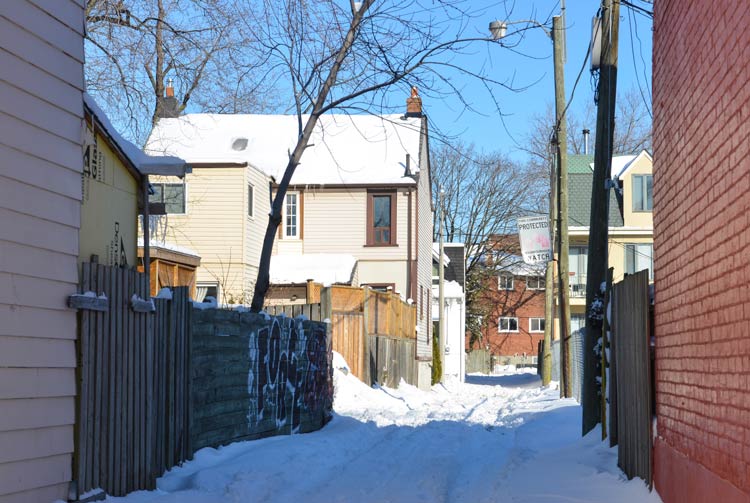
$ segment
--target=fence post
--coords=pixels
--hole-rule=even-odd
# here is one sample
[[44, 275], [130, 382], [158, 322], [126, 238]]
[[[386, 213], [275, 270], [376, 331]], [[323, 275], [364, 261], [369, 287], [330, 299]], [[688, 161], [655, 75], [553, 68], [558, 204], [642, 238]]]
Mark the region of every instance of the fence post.
[[364, 286], [363, 291], [363, 334], [364, 346], [363, 357], [364, 361], [363, 366], [363, 377], [367, 386], [372, 386], [371, 364], [370, 351], [369, 322], [369, 310], [370, 290], [369, 286]]
[[320, 300], [321, 308], [321, 316], [324, 322], [328, 319], [326, 330], [327, 350], [332, 352], [333, 332], [332, 288], [330, 287], [326, 287], [321, 290]]

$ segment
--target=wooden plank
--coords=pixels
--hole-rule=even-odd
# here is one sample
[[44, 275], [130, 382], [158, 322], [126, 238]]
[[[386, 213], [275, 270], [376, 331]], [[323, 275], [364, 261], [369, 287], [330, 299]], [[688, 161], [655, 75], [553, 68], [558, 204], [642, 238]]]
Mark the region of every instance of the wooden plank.
[[[88, 378], [87, 373], [88, 369], [89, 335], [88, 329], [89, 325], [89, 319], [85, 313], [80, 313], [79, 318], [79, 342], [77, 346], [77, 372], [78, 394], [76, 400], [76, 419], [75, 440], [76, 446], [75, 455], [75, 475], [79, 489], [85, 492], [88, 488], [87, 472], [88, 462], [86, 440], [88, 436], [86, 417], [87, 413], [86, 407], [88, 398]], [[90, 288], [90, 277], [89, 272], [90, 266], [87, 262], [81, 265], [81, 290], [87, 292]]]
[[[95, 488], [94, 481], [94, 472], [96, 467], [95, 454], [96, 449], [94, 424], [96, 395], [95, 390], [96, 376], [95, 372], [96, 364], [96, 310], [82, 315], [88, 319], [87, 336], [88, 354], [85, 377], [88, 381], [88, 397], [86, 405], [86, 414], [85, 418], [87, 431], [87, 435], [85, 439], [87, 460], [86, 471], [86, 490]], [[89, 264], [88, 270], [89, 282], [89, 289], [96, 291], [97, 285], [96, 264]]]
[[[107, 314], [97, 311], [94, 315], [95, 325], [94, 329], [95, 351], [95, 359], [93, 373], [95, 381], [94, 421], [92, 442], [94, 446], [94, 468], [92, 476], [92, 486], [97, 487], [103, 487], [103, 473], [102, 466], [104, 462], [103, 452], [106, 442], [102, 441], [103, 418], [105, 418], [104, 405], [106, 401], [105, 387], [106, 379], [104, 364], [107, 354], [104, 348], [104, 320]], [[98, 264], [91, 266], [95, 269], [94, 280], [95, 292], [104, 292], [104, 285], [105, 271], [103, 265]]]
[[[133, 296], [131, 295], [131, 306], [133, 326], [132, 330], [133, 336], [133, 421], [132, 457], [133, 461], [133, 483], [134, 487], [139, 489], [143, 487], [141, 477], [141, 472], [142, 464], [140, 456], [140, 442], [142, 434], [141, 421], [143, 415], [141, 407], [141, 367], [142, 363], [141, 346], [141, 314], [136, 311], [133, 307]], [[130, 291], [137, 297], [143, 298], [139, 289], [139, 274], [134, 269], [130, 271], [131, 287]]]

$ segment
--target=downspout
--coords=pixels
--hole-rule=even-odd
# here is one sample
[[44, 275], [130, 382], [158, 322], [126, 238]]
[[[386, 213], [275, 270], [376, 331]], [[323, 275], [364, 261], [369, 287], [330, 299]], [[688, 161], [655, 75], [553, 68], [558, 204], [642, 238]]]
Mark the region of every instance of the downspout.
[[414, 300], [416, 296], [414, 290], [415, 287], [412, 276], [412, 228], [413, 224], [412, 219], [412, 193], [413, 189], [410, 187], [407, 193], [408, 198], [407, 201], [407, 273], [407, 287], [408, 297]]
[[143, 221], [142, 225], [143, 229], [143, 262], [146, 281], [146, 291], [148, 296], [151, 297], [150, 264], [150, 222], [149, 199], [149, 182], [148, 175], [143, 175], [141, 180], [142, 186], [143, 212], [142, 210]]

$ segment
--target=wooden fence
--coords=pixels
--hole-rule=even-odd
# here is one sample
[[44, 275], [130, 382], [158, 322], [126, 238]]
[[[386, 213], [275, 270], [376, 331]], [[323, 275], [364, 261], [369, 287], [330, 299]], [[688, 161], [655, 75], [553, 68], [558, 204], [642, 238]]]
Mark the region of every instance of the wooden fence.
[[642, 271], [627, 277], [613, 286], [610, 352], [610, 438], [618, 444], [618, 465], [629, 478], [641, 477], [650, 485], [652, 481], [652, 394], [650, 350], [648, 271]]
[[491, 371], [491, 356], [489, 350], [481, 349], [474, 349], [466, 354], [466, 373], [478, 373], [489, 374]]
[[[383, 376], [401, 376], [411, 384], [416, 384], [416, 371], [402, 362], [415, 357], [417, 315], [415, 306], [402, 301], [397, 294], [375, 291], [368, 288], [336, 285], [322, 289], [319, 295], [320, 304], [280, 305], [264, 307], [269, 314], [275, 315], [284, 313], [291, 318], [302, 314], [315, 321], [330, 320], [332, 327], [332, 348], [345, 358], [353, 375], [369, 385], [375, 382], [383, 383]], [[375, 340], [371, 336], [383, 337], [376, 347], [388, 349], [375, 349], [370, 345]], [[413, 343], [400, 343], [402, 339]], [[397, 339], [390, 343], [385, 339]]]
[[401, 380], [411, 384], [416, 384], [416, 365], [414, 357], [416, 340], [412, 339], [398, 338], [374, 335], [368, 335], [370, 384], [377, 382], [382, 385], [394, 388], [398, 386]]
[[187, 287], [175, 288], [172, 299], [157, 299], [151, 304], [145, 275], [134, 270], [84, 263], [82, 267], [81, 293], [96, 292], [98, 299], [87, 295], [73, 295], [70, 301], [71, 306], [79, 308], [78, 380], [75, 438], [74, 476], [76, 497], [98, 487], [115, 497], [139, 489], [153, 489], [156, 480], [165, 470], [190, 456], [189, 431], [189, 333], [190, 313]]

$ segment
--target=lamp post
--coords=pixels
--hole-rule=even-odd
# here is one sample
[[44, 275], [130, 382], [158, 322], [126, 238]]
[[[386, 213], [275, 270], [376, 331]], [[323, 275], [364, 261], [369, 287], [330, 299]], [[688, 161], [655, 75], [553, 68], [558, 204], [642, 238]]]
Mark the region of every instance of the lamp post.
[[[568, 260], [568, 237], [567, 148], [564, 79], [564, 16], [565, 8], [563, 0], [561, 5], [562, 15], [553, 17], [553, 27], [551, 31], [544, 25], [532, 20], [510, 22], [496, 21], [491, 22], [489, 27], [492, 38], [498, 40], [506, 36], [508, 24], [524, 23], [541, 28], [553, 43], [556, 114], [555, 128], [552, 135], [556, 149], [551, 168], [551, 178], [550, 221], [553, 237], [557, 226], [557, 245], [559, 310], [560, 314], [560, 367], [561, 395], [567, 397], [573, 396], [570, 377], [570, 332]], [[554, 301], [549, 288], [554, 289], [553, 280], [553, 264], [548, 261], [546, 274], [545, 333], [542, 372], [543, 383], [548, 384], [551, 377], [551, 346], [554, 321], [552, 305]]]

